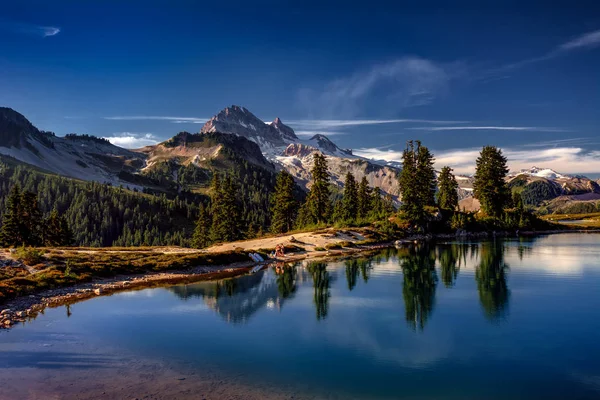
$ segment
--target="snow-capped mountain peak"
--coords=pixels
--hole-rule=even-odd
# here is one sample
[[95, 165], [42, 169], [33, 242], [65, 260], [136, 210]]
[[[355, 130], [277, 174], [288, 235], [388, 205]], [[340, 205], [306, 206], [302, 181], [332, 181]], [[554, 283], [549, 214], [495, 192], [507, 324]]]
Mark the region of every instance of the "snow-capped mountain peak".
[[527, 175], [529, 176], [545, 178], [551, 180], [567, 178], [570, 178], [570, 176], [559, 173], [549, 168], [542, 168], [534, 166], [528, 169], [521, 169], [520, 171], [511, 173], [511, 176], [523, 175]]
[[289, 140], [297, 139], [292, 128], [283, 124], [279, 118], [275, 119], [272, 124], [267, 124], [261, 120], [244, 107], [234, 105], [224, 109], [210, 119], [201, 129], [200, 133], [214, 132], [234, 134], [245, 137], [258, 143], [261, 147], [265, 145], [269, 147], [278, 146], [285, 146]]

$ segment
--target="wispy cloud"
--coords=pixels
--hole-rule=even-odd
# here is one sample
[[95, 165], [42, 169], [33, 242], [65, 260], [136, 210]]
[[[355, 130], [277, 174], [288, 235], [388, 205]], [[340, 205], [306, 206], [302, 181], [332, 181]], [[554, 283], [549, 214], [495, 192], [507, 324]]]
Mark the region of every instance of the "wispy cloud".
[[119, 132], [115, 133], [111, 136], [104, 137], [104, 139], [108, 140], [114, 145], [130, 149], [133, 148], [138, 148], [142, 147], [156, 144], [159, 142], [158, 138], [151, 133], [125, 132]]
[[107, 120], [132, 121], [154, 120], [161, 121], [167, 121], [173, 123], [186, 124], [184, 123], [193, 124], [203, 124], [207, 122], [210, 118], [202, 117], [188, 117], [166, 116], [109, 116], [103, 118]]
[[397, 124], [410, 123], [446, 124], [458, 124], [469, 123], [469, 121], [428, 120], [420, 119], [347, 119], [343, 120], [337, 119], [305, 119], [301, 120], [295, 120], [283, 121], [287, 124], [295, 128], [302, 129], [321, 129], [338, 128], [371, 125]]
[[[560, 172], [573, 174], [582, 173], [597, 173], [600, 169], [600, 151], [588, 151], [580, 147], [564, 147], [538, 148], [527, 150], [508, 148], [503, 148], [503, 153], [507, 157], [509, 168], [514, 171], [534, 166], [551, 168]], [[446, 165], [451, 166], [458, 174], [472, 174], [475, 170], [475, 162], [480, 152], [480, 147], [470, 149], [457, 149], [441, 151], [434, 151], [436, 168], [440, 168]], [[353, 152], [360, 156], [377, 160], [400, 161], [402, 157], [402, 151], [379, 148], [361, 148]]]
[[568, 53], [579, 50], [589, 49], [600, 45], [600, 30], [590, 32], [586, 33], [572, 39], [557, 46], [548, 52], [544, 54], [505, 65], [495, 70], [491, 71], [492, 75], [497, 74], [502, 74], [508, 71], [520, 68], [532, 64], [548, 60], [567, 55]]
[[547, 132], [571, 132], [570, 130], [566, 130], [558, 128], [544, 127], [513, 126], [445, 126], [439, 127], [410, 127], [405, 129], [412, 130], [435, 131], [453, 131], [476, 130], [484, 131], [489, 130], [512, 131], [524, 131]]
[[427, 59], [416, 57], [404, 57], [391, 62], [375, 65], [366, 71], [358, 72], [348, 77], [340, 78], [324, 84], [321, 88], [305, 88], [299, 91], [297, 98], [298, 106], [310, 116], [343, 116], [350, 117], [359, 114], [365, 103], [381, 102], [381, 106], [392, 104], [396, 111], [400, 108], [429, 104], [441, 93], [445, 92], [449, 83], [457, 74], [460, 69], [460, 65], [443, 65]]
[[557, 50], [564, 51], [570, 51], [584, 48], [588, 48], [595, 47], [600, 45], [600, 30], [590, 32], [577, 37], [574, 39], [563, 44], [559, 46]]
[[318, 131], [310, 130], [308, 131], [305, 130], [301, 131], [295, 131], [296, 136], [311, 137], [315, 135], [320, 134], [328, 136], [333, 136], [342, 135], [346, 134], [346, 132], [338, 131]]
[[60, 33], [61, 29], [59, 27], [49, 26], [42, 26], [33, 24], [12, 22], [0, 20], [0, 30], [2, 30], [14, 33], [32, 36], [45, 37], [51, 37], [56, 35]]

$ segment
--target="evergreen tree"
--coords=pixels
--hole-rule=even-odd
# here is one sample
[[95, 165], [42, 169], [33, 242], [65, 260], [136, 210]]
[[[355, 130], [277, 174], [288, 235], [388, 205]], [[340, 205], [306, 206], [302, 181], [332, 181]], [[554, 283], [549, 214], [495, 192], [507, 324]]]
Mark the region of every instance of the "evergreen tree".
[[401, 209], [411, 221], [422, 221], [424, 217], [424, 211], [423, 204], [420, 197], [417, 176], [417, 151], [415, 149], [413, 141], [409, 141], [403, 153], [403, 167], [399, 177], [400, 190], [402, 203]]
[[358, 189], [356, 181], [352, 173], [351, 172], [347, 172], [345, 180], [344, 190], [342, 202], [342, 216], [343, 220], [348, 221], [354, 220], [357, 218], [358, 206]]
[[212, 230], [211, 234], [213, 241], [221, 241], [228, 242], [237, 240], [241, 238], [241, 222], [240, 204], [238, 203], [239, 195], [238, 187], [232, 178], [231, 174], [227, 174], [222, 180], [218, 177], [213, 179], [212, 198], [213, 207], [212, 208]]
[[37, 194], [23, 191], [21, 195], [19, 215], [19, 221], [20, 229], [24, 244], [31, 246], [38, 246], [42, 245], [42, 215], [39, 209]]
[[331, 211], [330, 193], [329, 184], [329, 178], [327, 162], [325, 156], [319, 153], [314, 153], [314, 164], [311, 172], [313, 180], [313, 185], [312, 185], [308, 195], [307, 202], [308, 210], [310, 211], [311, 217], [313, 223], [324, 223], [328, 221]]
[[294, 196], [294, 192], [295, 182], [291, 174], [284, 170], [277, 175], [275, 190], [272, 199], [272, 205], [271, 209], [272, 213], [271, 231], [275, 233], [284, 233], [292, 230], [298, 211], [298, 203]]
[[6, 201], [6, 211], [4, 215], [2, 226], [0, 230], [0, 245], [5, 247], [20, 245], [24, 244], [24, 239], [21, 232], [20, 225], [20, 208], [21, 194], [19, 185], [14, 185], [11, 190]]
[[61, 218], [56, 208], [54, 208], [48, 218], [45, 219], [43, 239], [44, 245], [50, 247], [63, 245], [63, 238], [61, 222]]
[[368, 184], [367, 178], [364, 175], [359, 185], [358, 192], [358, 202], [357, 213], [359, 218], [366, 218], [370, 210], [371, 190]]
[[455, 177], [452, 173], [452, 169], [447, 166], [442, 168], [439, 178], [439, 182], [438, 203], [440, 208], [444, 210], [454, 211], [458, 206], [458, 195], [457, 191], [458, 187], [458, 184]]
[[212, 223], [210, 215], [204, 205], [200, 203], [199, 212], [199, 216], [197, 221], [196, 226], [192, 240], [192, 246], [196, 248], [203, 248], [208, 246], [211, 242], [211, 225]]
[[435, 196], [437, 180], [436, 180], [434, 166], [434, 158], [433, 156], [427, 147], [420, 145], [422, 144], [417, 140], [416, 169], [416, 185], [419, 199], [423, 206], [435, 206]]
[[60, 246], [73, 246], [74, 242], [74, 237], [73, 233], [68, 224], [67, 220], [64, 215], [59, 215], [59, 240]]
[[507, 159], [503, 156], [502, 152], [499, 148], [491, 146], [485, 146], [476, 161], [476, 169], [474, 185], [474, 195], [480, 202], [482, 211], [488, 215], [499, 218], [510, 200], [510, 195], [505, 180], [508, 172], [507, 163]]

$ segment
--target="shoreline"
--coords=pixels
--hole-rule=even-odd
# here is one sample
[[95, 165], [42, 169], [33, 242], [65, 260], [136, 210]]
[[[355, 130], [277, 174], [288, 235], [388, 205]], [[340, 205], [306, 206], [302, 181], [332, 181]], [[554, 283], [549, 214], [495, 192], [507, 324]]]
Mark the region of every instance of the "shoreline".
[[236, 277], [249, 273], [257, 266], [263, 266], [259, 270], [278, 263], [286, 263], [323, 258], [333, 259], [350, 255], [367, 253], [384, 248], [393, 247], [393, 242], [365, 247], [356, 247], [322, 251], [316, 251], [300, 253], [292, 253], [282, 259], [269, 259], [263, 262], [256, 262], [252, 261], [232, 263], [218, 266], [199, 266], [185, 270], [175, 270], [167, 272], [151, 272], [140, 274], [129, 274], [105, 278], [97, 278], [89, 282], [53, 289], [46, 290], [35, 294], [18, 297], [8, 301], [0, 306], [0, 329], [9, 329], [17, 325], [34, 319], [47, 308], [54, 308], [75, 303], [99, 296], [108, 296], [120, 292], [182, 284], [189, 284], [202, 281], [218, 280]]
[[125, 291], [136, 290], [173, 285], [193, 283], [201, 281], [227, 279], [250, 273], [257, 265], [266, 268], [277, 263], [288, 263], [321, 258], [333, 259], [372, 252], [386, 248], [409, 245], [425, 241], [467, 239], [482, 239], [514, 237], [530, 237], [562, 233], [574, 233], [599, 234], [600, 230], [591, 230], [566, 230], [524, 231], [517, 234], [506, 232], [495, 232], [413, 235], [396, 241], [326, 250], [316, 250], [292, 253], [282, 259], [275, 258], [260, 262], [249, 261], [245, 262], [237, 262], [215, 266], [199, 266], [188, 269], [176, 270], [165, 272], [148, 272], [140, 274], [128, 274], [120, 275], [109, 278], [96, 278], [89, 282], [43, 291], [34, 294], [17, 297], [4, 303], [0, 308], [0, 329], [9, 329], [18, 324], [32, 320], [46, 308], [54, 308], [75, 303], [99, 296], [105, 296]]

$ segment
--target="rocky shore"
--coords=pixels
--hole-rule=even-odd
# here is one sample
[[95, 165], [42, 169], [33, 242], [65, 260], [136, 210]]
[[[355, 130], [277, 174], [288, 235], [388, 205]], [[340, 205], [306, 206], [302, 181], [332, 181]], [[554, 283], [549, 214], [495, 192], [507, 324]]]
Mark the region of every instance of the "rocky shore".
[[80, 301], [99, 296], [110, 295], [117, 292], [133, 290], [139, 290], [151, 287], [189, 283], [205, 280], [212, 280], [229, 278], [245, 274], [258, 265], [268, 266], [273, 263], [297, 261], [316, 258], [332, 258], [350, 256], [354, 254], [367, 252], [391, 246], [391, 244], [376, 245], [355, 247], [332, 250], [293, 253], [281, 258], [270, 259], [263, 263], [257, 263], [252, 261], [242, 262], [219, 266], [200, 266], [187, 270], [137, 275], [121, 276], [105, 279], [97, 279], [88, 283], [77, 284], [73, 286], [48, 290], [35, 294], [16, 298], [0, 306], [0, 329], [8, 329], [18, 324], [33, 319], [47, 307], [52, 308], [75, 303]]
[[[73, 286], [49, 290], [27, 296], [19, 297], [9, 301], [0, 307], [0, 329], [6, 329], [34, 318], [47, 307], [56, 307], [70, 304], [87, 299], [129, 290], [139, 290], [150, 287], [197, 282], [202, 280], [221, 279], [233, 277], [247, 273], [260, 263], [249, 261], [217, 266], [199, 266], [188, 270], [121, 276], [104, 279], [96, 279], [92, 282], [79, 284]], [[270, 259], [265, 264], [281, 262], [294, 262], [309, 259], [346, 257], [366, 253], [393, 246], [400, 247], [424, 241], [467, 239], [483, 239], [497, 237], [532, 236], [561, 233], [599, 233], [600, 231], [580, 230], [553, 230], [546, 231], [503, 232], [485, 232], [473, 233], [462, 231], [451, 234], [437, 234], [413, 235], [393, 242], [325, 250], [313, 250], [290, 254], [282, 258]]]
[[113, 294], [117, 292], [129, 290], [140, 290], [145, 288], [172, 284], [189, 283], [204, 280], [229, 278], [246, 273], [256, 264], [252, 262], [246, 262], [222, 266], [200, 266], [190, 270], [132, 276], [125, 276], [106, 279], [98, 279], [88, 283], [79, 284], [69, 287], [48, 290], [35, 294], [14, 299], [0, 306], [0, 329], [7, 329], [17, 324], [33, 319], [47, 307], [51, 308], [74, 303], [80, 301], [94, 297]]

